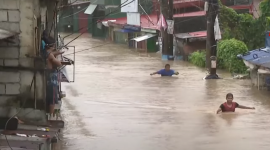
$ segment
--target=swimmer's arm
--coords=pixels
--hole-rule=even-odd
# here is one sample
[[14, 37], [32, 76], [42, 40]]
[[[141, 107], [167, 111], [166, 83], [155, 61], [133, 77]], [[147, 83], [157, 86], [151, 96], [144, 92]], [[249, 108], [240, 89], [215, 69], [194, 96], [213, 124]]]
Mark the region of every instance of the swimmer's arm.
[[220, 108], [219, 107], [216, 113], [217, 113], [217, 114], [221, 112], [223, 110]]
[[62, 66], [61, 61], [60, 61], [54, 57], [54, 54], [50, 54], [48, 59], [52, 61], [51, 62], [57, 66], [57, 67], [61, 67]]
[[221, 104], [217, 111], [217, 114], [221, 112], [222, 112], [222, 108], [224, 107], [223, 104]]
[[241, 105], [237, 105], [239, 106], [236, 108], [245, 109], [255, 109], [255, 107], [249, 107]]
[[157, 72], [153, 72], [155, 73], [151, 73], [150, 75], [154, 75], [159, 73]]
[[156, 71], [156, 72], [150, 74], [150, 75], [161, 74], [161, 69], [160, 71]]

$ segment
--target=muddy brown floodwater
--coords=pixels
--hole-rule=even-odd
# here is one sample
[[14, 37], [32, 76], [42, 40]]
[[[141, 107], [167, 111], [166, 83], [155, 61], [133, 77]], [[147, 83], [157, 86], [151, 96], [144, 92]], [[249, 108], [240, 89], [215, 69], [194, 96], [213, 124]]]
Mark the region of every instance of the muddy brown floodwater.
[[[225, 79], [219, 80], [201, 80], [206, 74], [205, 69], [200, 69], [186, 62], [179, 61], [169, 62], [174, 69], [180, 72], [180, 76], [170, 77], [149, 76], [149, 74], [164, 67], [167, 62], [162, 60], [156, 54], [146, 57], [133, 52], [124, 45], [117, 45], [113, 44], [105, 45], [104, 41], [96, 40], [89, 37], [89, 35], [85, 35], [71, 44], [76, 46], [77, 51], [87, 48], [103, 44], [104, 46], [82, 52], [76, 54], [76, 79], [75, 83], [65, 84], [65, 89], [67, 96], [63, 103], [62, 110], [63, 117], [66, 122], [66, 127], [64, 131], [64, 136], [65, 150], [229, 150], [269, 150], [270, 144], [270, 101], [268, 92], [259, 91], [255, 88], [252, 88], [249, 80], [235, 80], [231, 78], [230, 74], [223, 72], [218, 73]], [[235, 101], [243, 105], [256, 107], [256, 110], [243, 110], [237, 109], [237, 113], [216, 115], [215, 112], [219, 105], [225, 101], [225, 94], [231, 91], [235, 97]]]

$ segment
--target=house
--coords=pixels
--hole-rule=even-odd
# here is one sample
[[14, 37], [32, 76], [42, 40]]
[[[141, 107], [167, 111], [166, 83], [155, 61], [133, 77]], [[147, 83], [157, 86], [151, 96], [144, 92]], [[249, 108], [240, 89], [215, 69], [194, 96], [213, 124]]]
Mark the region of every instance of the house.
[[[177, 45], [176, 44], [177, 49], [177, 53], [185, 57], [183, 59], [187, 59], [188, 55], [193, 52], [197, 50], [202, 50], [206, 48], [206, 39], [207, 35], [206, 30], [207, 27], [206, 22], [206, 13], [204, 10], [205, 1], [199, 0], [174, 0], [174, 9], [175, 31], [175, 37]], [[221, 0], [222, 3], [227, 6], [234, 9], [240, 13], [248, 13], [255, 14], [258, 12], [254, 12], [253, 0]]]
[[121, 0], [98, 0], [100, 1], [93, 0], [86, 10], [85, 11], [84, 13], [89, 16], [91, 16], [91, 24], [89, 24], [89, 28], [91, 28], [92, 37], [95, 38], [107, 39], [108, 37], [108, 32], [109, 34], [108, 28], [103, 25], [101, 21], [102, 20], [107, 19], [111, 20], [124, 17], [127, 15], [125, 13], [121, 13], [118, 7], [121, 3]]
[[[58, 141], [54, 139], [60, 128], [64, 127], [62, 121], [52, 123], [46, 117], [46, 99], [45, 95], [46, 85], [44, 61], [40, 58], [41, 36], [44, 29], [52, 28], [51, 35], [57, 35], [55, 28], [53, 25], [56, 20], [56, 15], [55, 11], [58, 6], [63, 3], [62, 0], [59, 4], [57, 0], [48, 1], [44, 0], [0, 0], [0, 77], [0, 102], [0, 144], [2, 149], [21, 149], [22, 147], [26, 149], [48, 150], [55, 149], [51, 147]], [[51, 126], [52, 130], [46, 133], [37, 129], [37, 125], [47, 125], [48, 122]], [[18, 124], [18, 119], [24, 121], [27, 125]], [[18, 136], [15, 134], [23, 134], [26, 136]], [[34, 135], [38, 135], [35, 137], [28, 137]], [[46, 135], [46, 139], [42, 136]]]
[[78, 2], [76, 1], [69, 4], [70, 5], [65, 5], [60, 9], [59, 16], [59, 22], [57, 28], [58, 26], [58, 32], [64, 32], [68, 33], [69, 32], [76, 33], [80, 33], [87, 32], [92, 33], [92, 27], [91, 29], [92, 20], [92, 16], [90, 15], [86, 15], [84, 12], [88, 7], [90, 5], [90, 1], [82, 2]]
[[[158, 1], [156, 0], [146, 0], [142, 3], [141, 4], [142, 8], [140, 7], [139, 6], [140, 20], [140, 26], [131, 25], [127, 24], [127, 14], [125, 13], [120, 13], [124, 15], [122, 17], [112, 18], [113, 17], [107, 18], [102, 20], [102, 28], [106, 31], [108, 32], [107, 37], [107, 39], [113, 42], [121, 44], [126, 44], [130, 48], [134, 48], [144, 50], [142, 51], [154, 52], [158, 51], [158, 47], [156, 43], [158, 39], [158, 34], [157, 25], [159, 9]], [[120, 1], [119, 0], [118, 6], [120, 5]]]
[[239, 54], [238, 57], [243, 60], [245, 64], [248, 68], [250, 72], [251, 82], [252, 80], [253, 85], [258, 86], [258, 89], [260, 89], [260, 87], [267, 85], [269, 88], [270, 84], [269, 80], [270, 78], [270, 31], [268, 31], [267, 33], [266, 31], [265, 43], [265, 47], [253, 50], [245, 54]]
[[11, 101], [16, 101], [18, 96], [27, 92], [29, 92], [29, 87], [33, 78], [35, 77], [36, 85], [36, 89], [31, 91], [33, 96], [35, 92], [36, 97], [30, 97], [25, 107], [26, 109], [22, 109], [19, 115], [27, 112], [32, 109], [34, 112], [22, 117], [22, 119], [27, 120], [36, 120], [40, 122], [47, 122], [44, 107], [45, 103], [44, 94], [44, 83], [43, 81], [44, 73], [35, 71], [36, 66], [41, 62], [34, 61], [35, 56], [39, 55], [40, 36], [46, 25], [46, 11], [48, 3], [42, 1], [30, 0], [25, 1], [15, 0], [1, 0], [0, 11], [1, 11], [0, 20], [0, 27], [2, 35], [6, 33], [14, 35], [12, 39], [7, 36], [3, 36], [10, 39], [6, 40], [1, 40], [0, 54], [0, 64], [2, 68], [0, 72], [1, 76], [0, 83], [0, 92], [2, 96], [0, 98], [1, 102], [0, 107], [0, 117], [8, 116], [8, 113], [16, 112], [16, 106], [10, 105]]

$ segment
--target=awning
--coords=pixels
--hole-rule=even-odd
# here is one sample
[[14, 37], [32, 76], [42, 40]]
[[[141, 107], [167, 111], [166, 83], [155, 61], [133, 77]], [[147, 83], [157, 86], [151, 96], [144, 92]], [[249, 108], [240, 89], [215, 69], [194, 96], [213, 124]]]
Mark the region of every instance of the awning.
[[84, 13], [87, 14], [92, 15], [95, 10], [97, 7], [98, 6], [94, 4], [90, 4], [87, 9], [86, 9]]
[[149, 34], [142, 36], [131, 39], [132, 40], [136, 40], [134, 41], [139, 42], [145, 40], [146, 40], [155, 36], [157, 35], [155, 34]]
[[8, 38], [13, 36], [17, 34], [19, 33], [12, 32], [7, 30], [1, 29], [0, 30], [0, 40]]
[[68, 82], [69, 84], [70, 81], [68, 77], [68, 76], [65, 66], [62, 70], [61, 68], [61, 82]]
[[[65, 66], [64, 66], [60, 69], [61, 71], [60, 70], [61, 74], [61, 82], [68, 82], [69, 83], [70, 82], [67, 71]], [[62, 58], [62, 62], [68, 62], [65, 64], [69, 64], [67, 65], [71, 64], [75, 65], [73, 60], [70, 59], [64, 56]]]
[[207, 37], [207, 35], [206, 31], [196, 31], [198, 32], [183, 33], [181, 33], [175, 34], [175, 37], [182, 39], [197, 38], [203, 38]]
[[108, 21], [109, 22], [115, 22], [117, 20], [109, 20], [107, 21], [102, 21], [102, 24], [107, 27], [109, 27]]

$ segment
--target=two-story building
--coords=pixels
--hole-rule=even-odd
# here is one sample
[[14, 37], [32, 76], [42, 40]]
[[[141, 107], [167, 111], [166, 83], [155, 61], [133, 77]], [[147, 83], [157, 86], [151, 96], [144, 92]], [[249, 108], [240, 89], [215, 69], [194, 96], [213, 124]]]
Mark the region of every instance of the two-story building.
[[[59, 124], [54, 124], [47, 119], [46, 112], [47, 108], [46, 99], [46, 74], [45, 61], [40, 57], [41, 45], [41, 34], [46, 29], [51, 29], [51, 37], [57, 37], [55, 25], [58, 7], [60, 5], [64, 5], [67, 1], [50, 0], [52, 1], [42, 0], [0, 0], [0, 146], [12, 146], [13, 148], [20, 147], [35, 149], [50, 150], [53, 142], [51, 141], [58, 131]], [[47, 130], [43, 128], [38, 130], [37, 125], [48, 125], [49, 122], [51, 128], [56, 127], [55, 130], [51, 130], [46, 133], [40, 130]], [[31, 135], [35, 134], [38, 136], [29, 138], [27, 138]], [[18, 124], [21, 120], [25, 124]], [[26, 135], [24, 136], [16, 136], [16, 134]], [[6, 137], [9, 141], [9, 144], [6, 143]], [[10, 131], [5, 131], [4, 129], [8, 129]], [[50, 133], [50, 137], [46, 136]], [[2, 135], [8, 135], [5, 137]]]
[[139, 9], [139, 13], [141, 14], [140, 19], [140, 26], [128, 25], [127, 22], [127, 14], [122, 12], [119, 6], [121, 5], [121, 0], [113, 0], [115, 1], [107, 0], [102, 0], [100, 1], [93, 1], [92, 6], [89, 6], [89, 9], [84, 12], [90, 15], [93, 15], [93, 31], [92, 36], [95, 37], [106, 38], [106, 39], [116, 43], [128, 45], [131, 48], [143, 49], [149, 51], [154, 52], [158, 50], [157, 45], [156, 46], [158, 32], [156, 24], [157, 25], [159, 10], [158, 0], [147, 0], [139, 1], [140, 4]]
[[[202, 50], [206, 48], [206, 39], [207, 35], [206, 30], [207, 27], [206, 22], [206, 13], [204, 10], [205, 1], [199, 0], [174, 0], [174, 11], [175, 29], [175, 33], [177, 52], [184, 56], [185, 60], [189, 54], [197, 50]], [[249, 13], [257, 17], [258, 12], [257, 12], [252, 0], [222, 0], [221, 2], [225, 5], [235, 10], [239, 13]]]

